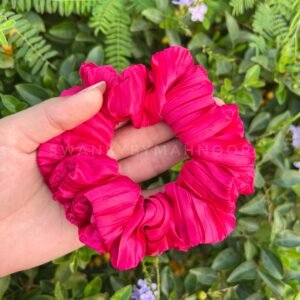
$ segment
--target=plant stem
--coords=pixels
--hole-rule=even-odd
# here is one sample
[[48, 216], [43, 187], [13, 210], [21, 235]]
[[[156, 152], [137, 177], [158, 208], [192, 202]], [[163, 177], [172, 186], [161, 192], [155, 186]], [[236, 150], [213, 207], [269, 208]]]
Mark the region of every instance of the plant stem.
[[159, 262], [159, 258], [160, 257], [156, 256], [154, 261], [154, 265], [156, 273], [156, 277], [157, 289], [158, 293], [156, 297], [157, 300], [160, 300], [160, 288], [161, 290], [160, 281], [160, 273]]
[[278, 132], [285, 127], [292, 124], [293, 123], [299, 119], [300, 119], [300, 111], [299, 113], [285, 121], [276, 126], [275, 128], [267, 132], [261, 136], [260, 135], [259, 139], [267, 137], [272, 135]]

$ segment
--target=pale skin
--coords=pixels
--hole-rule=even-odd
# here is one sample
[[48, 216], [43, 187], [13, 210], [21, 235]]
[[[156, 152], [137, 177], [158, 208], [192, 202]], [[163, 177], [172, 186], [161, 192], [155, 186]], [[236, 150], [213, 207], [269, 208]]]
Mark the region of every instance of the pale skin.
[[[100, 110], [103, 100], [102, 95], [105, 89], [105, 83], [83, 91], [79, 94], [61, 99], [61, 97], [54, 98], [16, 114], [0, 120], [0, 180], [1, 184], [0, 195], [0, 277], [37, 266], [64, 255], [83, 246], [78, 237], [77, 228], [66, 220], [62, 206], [53, 200], [50, 192], [41, 175], [36, 162], [36, 152], [39, 145], [67, 130], [71, 129], [90, 118]], [[153, 126], [141, 129], [135, 129], [131, 125], [125, 124], [116, 130], [109, 154], [113, 158], [119, 160], [119, 170], [121, 174], [128, 176], [136, 182], [141, 182], [160, 174], [186, 157], [184, 146], [175, 138], [171, 129], [165, 123], [159, 123]], [[147, 197], [158, 190], [148, 190], [143, 192]], [[218, 98], [217, 103], [221, 103]]]

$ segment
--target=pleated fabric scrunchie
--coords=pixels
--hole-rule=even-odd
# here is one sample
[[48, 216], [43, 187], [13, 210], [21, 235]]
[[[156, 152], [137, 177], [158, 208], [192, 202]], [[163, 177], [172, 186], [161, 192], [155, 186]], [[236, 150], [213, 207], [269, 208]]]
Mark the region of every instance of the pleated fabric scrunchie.
[[[119, 269], [135, 268], [145, 255], [155, 255], [163, 252], [170, 248], [185, 250], [200, 244], [216, 243], [224, 239], [235, 227], [235, 206], [239, 194], [251, 194], [253, 190], [255, 152], [252, 146], [244, 137], [243, 125], [238, 113], [238, 107], [234, 104], [218, 106], [213, 99], [213, 85], [209, 80], [203, 67], [194, 64], [193, 58], [187, 49], [175, 46], [152, 55], [150, 72], [144, 65], [133, 65], [125, 69], [119, 76], [112, 66], [98, 66], [92, 63], [83, 63], [80, 69], [82, 84], [64, 91], [61, 96], [72, 95], [87, 87], [104, 80], [107, 85], [102, 109], [92, 118], [74, 129], [67, 131], [40, 146], [38, 152], [38, 163], [45, 180], [53, 194], [53, 198], [63, 205], [67, 219], [78, 227], [80, 241], [101, 253], [110, 253], [112, 265]], [[190, 159], [184, 164], [177, 180], [165, 185], [165, 192], [146, 198], [142, 197], [140, 186], [127, 177], [119, 174], [117, 161], [107, 156], [116, 125], [129, 119], [137, 129], [163, 121], [171, 127], [175, 134], [184, 144]]]

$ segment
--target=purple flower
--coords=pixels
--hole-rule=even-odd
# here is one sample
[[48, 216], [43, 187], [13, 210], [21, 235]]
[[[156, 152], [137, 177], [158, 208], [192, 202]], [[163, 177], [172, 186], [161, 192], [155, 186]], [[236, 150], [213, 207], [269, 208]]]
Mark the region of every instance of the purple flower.
[[142, 279], [139, 279], [136, 286], [133, 287], [133, 292], [131, 296], [133, 300], [155, 300], [155, 296], [156, 296], [158, 292], [156, 291], [157, 287], [156, 284], [153, 284], [149, 285], [146, 280]]
[[189, 7], [189, 12], [190, 12], [192, 16], [191, 18], [193, 22], [198, 21], [203, 22], [204, 18], [204, 16], [206, 13], [208, 9], [206, 5], [205, 4], [201, 4], [193, 7]]
[[294, 162], [294, 166], [300, 171], [300, 162]]
[[290, 130], [292, 133], [292, 143], [295, 148], [300, 148], [300, 127], [297, 127], [293, 125], [290, 126]]
[[189, 6], [195, 1], [193, 0], [174, 0], [171, 2], [175, 5], [185, 5]]

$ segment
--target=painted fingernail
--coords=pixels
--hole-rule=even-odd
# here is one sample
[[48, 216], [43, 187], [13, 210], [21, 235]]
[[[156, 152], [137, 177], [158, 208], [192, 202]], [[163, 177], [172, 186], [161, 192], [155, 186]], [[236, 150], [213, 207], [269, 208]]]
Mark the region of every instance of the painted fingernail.
[[213, 97], [213, 98], [218, 106], [224, 105], [225, 104], [224, 101], [217, 97]]
[[86, 91], [89, 91], [94, 89], [98, 89], [103, 93], [104, 93], [106, 88], [106, 83], [104, 81], [100, 81], [102, 82], [97, 83], [82, 90], [77, 94], [88, 92]]

